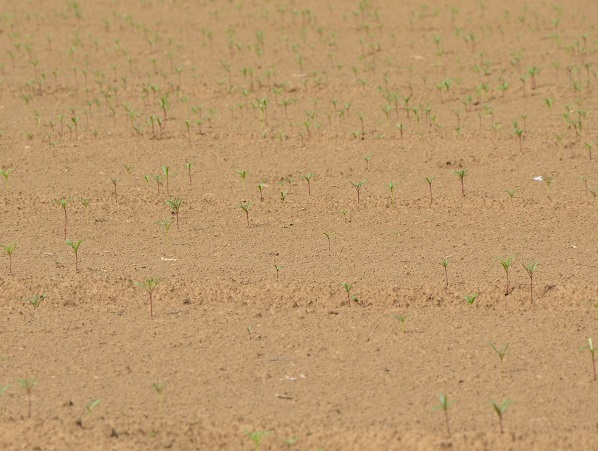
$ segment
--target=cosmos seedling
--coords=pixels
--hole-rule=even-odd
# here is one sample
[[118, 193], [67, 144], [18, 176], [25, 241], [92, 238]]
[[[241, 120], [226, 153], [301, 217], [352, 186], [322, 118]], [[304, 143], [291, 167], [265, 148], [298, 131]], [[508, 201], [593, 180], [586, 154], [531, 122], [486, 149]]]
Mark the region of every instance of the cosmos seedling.
[[589, 160], [592, 161], [592, 150], [595, 143], [592, 141], [593, 142], [585, 143], [585, 146], [589, 153]]
[[63, 209], [64, 213], [64, 238], [66, 241], [67, 231], [67, 205], [70, 203], [71, 199], [62, 198], [59, 200], [55, 200], [55, 204], [56, 203]]
[[530, 303], [533, 304], [533, 276], [535, 271], [536, 271], [538, 264], [538, 262], [534, 262], [526, 264], [522, 264], [530, 279]]
[[512, 402], [513, 401], [507, 400], [503, 400], [501, 404], [499, 404], [495, 401], [491, 401], [492, 406], [498, 417], [499, 418], [500, 432], [502, 434], [504, 433], [503, 418], [506, 411]]
[[112, 184], [113, 182], [114, 189], [114, 193], [116, 201], [117, 204], [118, 202], [117, 185], [117, 184], [119, 180], [118, 178], [113, 178], [115, 179], [111, 179]]
[[518, 123], [516, 120], [513, 124], [514, 129], [514, 133], [518, 138], [520, 150], [520, 154], [522, 151], [522, 142], [524, 131], [524, 129], [520, 128], [519, 129]]
[[465, 295], [464, 298], [471, 306], [477, 298], [478, 295], [476, 294], [472, 294], [474, 295]]
[[132, 170], [133, 170], [133, 165], [129, 164], [123, 164], [123, 166], [127, 173], [128, 174], [130, 175]]
[[592, 360], [593, 372], [593, 380], [596, 381], [597, 379], [596, 365], [595, 356], [596, 349], [593, 344], [592, 338], [587, 338], [588, 345], [580, 348], [580, 351], [584, 351], [586, 350], [590, 352]]
[[280, 198], [283, 203], [285, 202], [287, 195], [287, 191], [281, 191], [280, 194]]
[[516, 192], [520, 190], [520, 188], [515, 188], [510, 190], [508, 189], [504, 189], [504, 193], [505, 191], [511, 200], [515, 197]]
[[401, 323], [401, 333], [404, 334], [405, 334], [405, 322], [407, 318], [407, 315], [396, 315], [395, 313], [394, 317]]
[[459, 169], [461, 170], [456, 170], [452, 172], [456, 175], [457, 175], [461, 182], [461, 186], [462, 196], [465, 196], [464, 183], [464, 179], [467, 174], [468, 174], [468, 170], [466, 169]]
[[157, 383], [152, 384], [153, 391], [155, 391], [158, 397], [159, 414], [160, 413], [161, 415], [163, 411], [164, 397], [164, 391], [167, 383], [163, 383], [159, 382]]
[[169, 230], [174, 221], [174, 219], [170, 217], [159, 221], [154, 222], [163, 228], [165, 232], [165, 240], [167, 244], [171, 242], [170, 241]]
[[334, 232], [323, 232], [323, 235], [327, 238], [328, 244], [329, 254], [331, 251], [331, 240], [333, 233]]
[[176, 218], [177, 230], [179, 230], [179, 214], [180, 208], [183, 202], [183, 200], [179, 198], [176, 198], [166, 201], [166, 204], [170, 207]]
[[500, 366], [501, 370], [502, 368], [503, 361], [510, 343], [508, 343], [505, 345], [499, 348], [496, 347], [493, 343], [489, 342], [490, 347], [491, 347], [499, 358], [500, 360]]
[[243, 190], [246, 186], [245, 181], [248, 174], [248, 172], [247, 170], [243, 170], [237, 169], [237, 174], [241, 177]]
[[509, 293], [509, 272], [514, 256], [509, 256], [511, 257], [504, 258], [500, 258], [498, 259], [506, 274], [506, 290], [505, 295], [506, 297]]
[[163, 176], [158, 174], [153, 176], [156, 183], [158, 195], [160, 194], [160, 187], [162, 184], [161, 179], [162, 181]]
[[191, 173], [192, 163], [188, 162], [184, 164], [184, 167], [187, 169], [189, 181], [190, 187], [192, 184], [192, 178]]
[[245, 212], [246, 216], [247, 223], [247, 227], [250, 227], [249, 216], [249, 212], [253, 204], [252, 200], [247, 202], [240, 202], [239, 207]]
[[92, 415], [93, 410], [100, 404], [102, 400], [101, 399], [97, 399], [91, 401], [86, 404], [85, 408], [87, 412], [89, 417], [93, 416]]
[[296, 444], [299, 440], [296, 436], [292, 436], [292, 437], [283, 440], [283, 444], [288, 447], [289, 451], [290, 450], [292, 446]]
[[248, 333], [249, 341], [253, 340], [252, 339], [252, 332], [253, 328], [252, 325], [248, 325], [246, 329]]
[[449, 284], [448, 278], [448, 274], [449, 256], [445, 257], [444, 257], [441, 263], [442, 267], [443, 266], [445, 273], [445, 283], [447, 289]]
[[347, 218], [348, 212], [347, 210], [341, 210], [341, 212], [340, 212], [344, 219], [344, 223], [347, 223], [348, 221], [348, 216]]
[[315, 174], [310, 172], [310, 173], [307, 174], [302, 176], [301, 178], [303, 179], [307, 182], [308, 190], [308, 194], [310, 197], [311, 193], [311, 181]]
[[169, 177], [170, 173], [169, 166], [162, 165], [163, 176], [165, 177], [166, 181], [166, 190], [168, 197], [169, 195]]
[[156, 278], [149, 278], [144, 281], [140, 282], [135, 282], [135, 285], [147, 291], [149, 295], [150, 307], [150, 318], [154, 317], [153, 316], [153, 294], [160, 280]]
[[360, 192], [363, 185], [366, 181], [368, 179], [364, 179], [364, 180], [357, 182], [350, 182], [351, 184], [355, 189], [357, 193], [357, 204], [359, 204], [360, 200]]
[[88, 215], [88, 211], [91, 200], [90, 198], [82, 198], [81, 197], [80, 202], [85, 209], [85, 214], [87, 220]]
[[47, 295], [45, 294], [35, 294], [31, 296], [22, 300], [24, 300], [28, 301], [36, 310], [47, 297]]
[[5, 189], [7, 192], [9, 188], [8, 183], [9, 178], [10, 174], [15, 170], [13, 169], [5, 169], [7, 170], [0, 169], [0, 175], [2, 175], [4, 177], [5, 181]]
[[27, 379], [17, 379], [17, 383], [24, 389], [27, 395], [28, 401], [28, 417], [31, 418], [32, 414], [32, 406], [31, 393], [33, 389], [37, 384], [36, 378], [29, 378]]
[[345, 282], [342, 285], [342, 286], [347, 294], [347, 297], [348, 301], [350, 307], [351, 304], [351, 297], [350, 293], [355, 282], [351, 283]]
[[432, 183], [435, 178], [435, 176], [431, 176], [433, 177], [426, 177], [425, 179], [429, 186], [430, 198], [430, 204], [431, 206], [433, 202]]
[[362, 156], [366, 163], [366, 171], [368, 171], [370, 167], [370, 162], [373, 156], [373, 154], [368, 154], [370, 155], [362, 155]]
[[276, 278], [278, 281], [279, 277], [279, 272], [285, 267], [282, 265], [276, 265], [276, 264], [274, 265], [276, 272]]
[[449, 407], [454, 403], [454, 401], [450, 401], [448, 400], [448, 396], [444, 394], [440, 394], [439, 396], [440, 404], [436, 406], [435, 405], [435, 410], [442, 410], [444, 413], [448, 436], [451, 437], [451, 432], [448, 411]]
[[69, 247], [71, 247], [75, 255], [76, 263], [76, 272], [78, 272], [78, 253], [80, 245], [82, 244], [83, 240], [73, 241], [67, 238], [66, 243]]
[[7, 245], [4, 245], [0, 244], [0, 248], [1, 246], [9, 257], [9, 274], [12, 274], [12, 255], [17, 247], [16, 243], [11, 243]]
[[389, 188], [391, 196], [391, 204], [394, 204], [395, 200], [395, 196], [394, 192], [395, 186], [396, 186], [394, 182], [390, 181], [386, 186]]
[[580, 178], [584, 183], [586, 197], [588, 194], [588, 187], [587, 183], [590, 176], [581, 176]]
[[264, 182], [258, 184], [258, 189], [260, 193], [260, 201], [262, 201], [264, 200], [263, 195], [263, 190], [266, 186]]
[[272, 432], [271, 431], [267, 431], [257, 430], [252, 432], [245, 430], [244, 432], [250, 439], [253, 442], [255, 451], [259, 451], [262, 440], [266, 437], [272, 434]]

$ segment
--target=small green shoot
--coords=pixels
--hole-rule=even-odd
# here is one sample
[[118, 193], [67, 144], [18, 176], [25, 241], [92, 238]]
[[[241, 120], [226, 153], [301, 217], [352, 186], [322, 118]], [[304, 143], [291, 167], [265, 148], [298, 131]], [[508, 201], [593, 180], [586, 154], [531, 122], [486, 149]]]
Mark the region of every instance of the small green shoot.
[[250, 227], [249, 216], [249, 212], [253, 204], [252, 200], [247, 202], [240, 202], [240, 208], [245, 212], [246, 216], [247, 223], [247, 227]]
[[370, 162], [373, 156], [373, 154], [368, 154], [370, 155], [362, 155], [362, 156], [366, 163], [366, 171], [369, 171], [370, 166]]
[[147, 291], [149, 295], [150, 305], [150, 318], [154, 317], [153, 316], [153, 293], [160, 280], [156, 278], [149, 278], [142, 282], [135, 282], [135, 285]]
[[296, 444], [299, 440], [296, 436], [293, 435], [293, 436], [287, 439], [283, 439], [283, 444], [290, 450], [292, 446]]
[[93, 416], [92, 415], [93, 410], [100, 404], [102, 400], [101, 399], [97, 399], [91, 401], [86, 404], [85, 408], [87, 412], [89, 417]]
[[153, 391], [155, 391], [158, 397], [159, 413], [161, 414], [163, 413], [164, 399], [164, 391], [167, 383], [163, 383], [159, 382], [157, 383], [152, 384]]
[[505, 345], [499, 348], [496, 347], [493, 343], [489, 342], [490, 347], [492, 348], [499, 358], [500, 360], [500, 367], [502, 371], [502, 367], [503, 361], [510, 343], [508, 343]]
[[128, 174], [130, 175], [132, 170], [134, 169], [133, 165], [129, 164], [123, 164], [123, 166], [127, 173]]
[[242, 181], [242, 186], [244, 190], [246, 186], [246, 178], [248, 174], [248, 172], [247, 170], [243, 170], [237, 169], [237, 174], [241, 177]]
[[504, 189], [504, 193], [505, 191], [511, 200], [515, 197], [516, 192], [520, 190], [520, 188], [518, 187], [510, 190], [508, 189]]
[[450, 401], [448, 400], [448, 396], [444, 394], [440, 394], [439, 397], [440, 402], [441, 403], [436, 406], [435, 405], [435, 410], [442, 410], [444, 413], [448, 436], [451, 437], [451, 432], [448, 411], [449, 407], [454, 403], [454, 401]]
[[305, 180], [307, 182], [308, 190], [308, 195], [311, 196], [311, 181], [315, 174], [311, 172], [307, 174], [302, 176], [301, 178]]
[[169, 230], [171, 226], [174, 222], [173, 218], [170, 217], [159, 221], [154, 222], [163, 228], [165, 232], [165, 238], [166, 244], [170, 244], [171, 242], [169, 234]]
[[472, 294], [474, 295], [465, 295], [464, 298], [471, 306], [477, 298], [478, 295], [476, 294]]
[[9, 187], [8, 182], [10, 174], [15, 170], [13, 169], [5, 169], [7, 170], [0, 169], [0, 175], [2, 175], [4, 177], [5, 181], [5, 190], [8, 191]]
[[191, 187], [192, 183], [192, 172], [191, 174], [192, 163], [188, 162], [184, 164], [184, 167], [187, 169], [189, 181], [189, 184]]
[[499, 404], [495, 401], [491, 401], [492, 407], [493, 405], [494, 410], [499, 418], [500, 432], [502, 434], [504, 433], [503, 418], [505, 413], [507, 409], [512, 403], [512, 401], [508, 400], [503, 400], [501, 404]]
[[435, 176], [431, 176], [433, 177], [426, 177], [425, 179], [429, 186], [430, 198], [430, 204], [431, 206], [433, 202], [432, 183], [435, 178]]
[[118, 204], [117, 184], [119, 181], [119, 179], [117, 178], [113, 178], [115, 179], [111, 179], [112, 184], [113, 182], [114, 190], [114, 194], [116, 203]]
[[250, 439], [253, 442], [255, 451], [259, 451], [262, 440], [266, 437], [272, 434], [272, 432], [271, 431], [267, 431], [257, 430], [252, 432], [245, 430], [244, 432]]
[[279, 272], [285, 267], [282, 265], [276, 265], [276, 264], [274, 265], [276, 272], [276, 280], [280, 279], [279, 278]]
[[179, 214], [182, 203], [183, 205], [183, 200], [179, 198], [175, 198], [167, 201], [166, 200], [166, 204], [170, 207], [172, 211], [175, 215], [176, 219], [177, 230], [181, 230], [179, 228]]
[[392, 315], [401, 323], [401, 333], [404, 334], [405, 334], [405, 322], [407, 318], [407, 315], [400, 315], [394, 314], [396, 315]]
[[587, 338], [588, 345], [580, 348], [580, 351], [584, 351], [586, 350], [590, 352], [592, 360], [593, 372], [593, 380], [596, 381], [597, 379], [596, 364], [595, 355], [596, 349], [593, 344], [592, 338]]
[[71, 199], [62, 198], [59, 200], [55, 200], [55, 204], [56, 203], [63, 209], [64, 213], [64, 238], [66, 241], [67, 233], [67, 205], [70, 203]]
[[498, 258], [498, 260], [503, 268], [506, 274], [506, 287], [505, 296], [509, 295], [509, 272], [514, 256], [508, 256], [510, 257], [502, 258]]
[[31, 393], [33, 389], [37, 384], [36, 378], [29, 378], [27, 379], [17, 379], [17, 382], [26, 392], [28, 400], [28, 417], [31, 418], [32, 414], [32, 406]]
[[0, 244], [0, 248], [1, 246], [9, 257], [9, 274], [12, 274], [12, 255], [17, 247], [16, 243], [11, 243], [7, 245], [4, 245]]
[[351, 304], [351, 297], [350, 293], [355, 282], [352, 283], [344, 282], [342, 285], [347, 294], [347, 300], [348, 298], [349, 307]]
[[445, 285], [447, 289], [449, 284], [448, 274], [449, 256], [446, 256], [446, 258], [445, 256], [441, 262], [442, 267], [443, 266], [445, 273]]
[[452, 172], [456, 175], [457, 175], [461, 182], [461, 186], [462, 196], [465, 196], [464, 183], [464, 179], [467, 174], [468, 174], [468, 170], [466, 169], [459, 169], [461, 170], [456, 170]]
[[163, 176], [165, 177], [166, 181], [166, 192], [168, 196], [170, 195], [169, 192], [169, 181], [170, 173], [169, 166], [162, 165], [161, 167], [162, 167]]
[[522, 264], [530, 279], [530, 302], [533, 306], [533, 276], [535, 271], [536, 271], [538, 264], [538, 262], [534, 262], [526, 264]]
[[360, 192], [363, 185], [366, 181], [366, 179], [363, 180], [358, 182], [354, 182], [350, 181], [351, 184], [355, 189], [357, 193], [357, 204], [361, 203], [360, 202]]
[[590, 177], [591, 176], [581, 176], [580, 178], [584, 183], [586, 197], [588, 194], [588, 185], [587, 183]]
[[283, 203], [285, 202], [287, 195], [287, 191], [281, 191], [280, 194], [280, 198]]
[[248, 325], [246, 329], [248, 333], [249, 341], [253, 340], [252, 339], [252, 332], [253, 328], [252, 325]]
[[47, 298], [46, 294], [35, 294], [30, 296], [27, 298], [22, 299], [26, 301], [27, 301], [36, 309], [40, 306], [43, 301]]
[[263, 196], [263, 190], [266, 186], [266, 185], [263, 181], [261, 184], [260, 182], [257, 186], [260, 193], [260, 201], [264, 202], [263, 201], [264, 199]]
[[75, 255], [76, 263], [76, 272], [78, 272], [78, 254], [79, 248], [83, 241], [84, 240], [73, 241], [67, 238], [66, 243], [69, 247], [71, 247]]
[[331, 252], [331, 239], [334, 233], [332, 232], [323, 232], [323, 234], [326, 238], [328, 242], [329, 255]]
[[396, 185], [395, 183], [391, 181], [386, 186], [389, 188], [391, 196], [391, 204], [394, 204], [395, 202], [395, 197], [394, 190]]

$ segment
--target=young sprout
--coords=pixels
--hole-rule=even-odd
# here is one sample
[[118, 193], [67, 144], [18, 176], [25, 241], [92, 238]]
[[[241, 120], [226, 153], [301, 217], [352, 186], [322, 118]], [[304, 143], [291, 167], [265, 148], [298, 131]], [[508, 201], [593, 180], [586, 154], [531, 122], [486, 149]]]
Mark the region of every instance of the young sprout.
[[448, 411], [449, 407], [454, 403], [454, 401], [450, 401], [448, 400], [448, 396], [444, 394], [440, 394], [439, 396], [440, 404], [436, 406], [435, 407], [436, 410], [442, 410], [444, 411], [445, 421], [447, 429], [448, 436], [451, 437], [451, 432]]
[[435, 176], [431, 176], [433, 177], [426, 177], [425, 179], [429, 186], [430, 198], [430, 205], [432, 205], [433, 201], [432, 187], [432, 183], [435, 178]]
[[366, 181], [366, 179], [363, 180], [358, 182], [350, 182], [351, 184], [355, 189], [357, 193], [357, 204], [359, 204], [360, 200], [360, 192], [363, 185]]
[[62, 198], [59, 201], [57, 200], [54, 201], [63, 208], [64, 214], [64, 238], [66, 241], [67, 231], [67, 206], [71, 199]]
[[5, 169], [7, 170], [0, 169], [0, 175], [2, 175], [4, 177], [5, 181], [5, 189], [7, 192], [9, 188], [8, 184], [8, 180], [10, 175], [14, 170], [15, 169]]
[[366, 171], [368, 171], [370, 166], [370, 162], [373, 156], [373, 154], [368, 154], [370, 155], [362, 155], [363, 158], [366, 162]]
[[76, 272], [78, 272], [78, 254], [79, 248], [83, 241], [84, 240], [81, 240], [74, 242], [67, 238], [66, 243], [66, 244], [73, 249], [75, 255], [76, 261]]
[[88, 215], [88, 211], [91, 200], [90, 198], [82, 198], [81, 197], [80, 202], [85, 209], [85, 214], [87, 220]]
[[519, 191], [521, 188], [518, 187], [510, 190], [508, 189], [504, 189], [504, 190], [508, 195], [511, 200], [513, 199], [517, 191]]
[[90, 418], [92, 415], [92, 413], [95, 408], [100, 404], [102, 400], [101, 399], [97, 399], [91, 401], [86, 404], [85, 408]]
[[477, 294], [472, 294], [474, 295], [465, 295], [464, 298], [471, 306], [477, 298]]
[[596, 349], [593, 344], [592, 338], [587, 338], [588, 345], [580, 348], [580, 351], [584, 351], [586, 350], [590, 352], [592, 360], [593, 372], [593, 380], [596, 381], [597, 379], [596, 365], [595, 356]]
[[280, 194], [280, 198], [283, 203], [286, 199], [287, 195], [287, 191], [281, 191]]
[[550, 176], [546, 176], [541, 180], [543, 180], [549, 190], [550, 190], [551, 187], [554, 180], [554, 178]]
[[465, 196], [464, 183], [464, 179], [468, 172], [468, 170], [466, 169], [459, 169], [461, 170], [457, 170], [453, 171], [454, 174], [458, 176], [461, 182], [462, 196]]
[[389, 188], [391, 196], [391, 204], [394, 204], [395, 200], [395, 198], [394, 189], [396, 185], [395, 183], [391, 181], [386, 186]]
[[344, 223], [347, 223], [348, 221], [348, 211], [346, 210], [341, 210], [340, 212], [342, 215], [344, 219]]
[[323, 235], [327, 238], [328, 244], [329, 254], [331, 251], [331, 239], [333, 235], [333, 232], [323, 232]]
[[192, 163], [188, 162], [184, 164], [184, 167], [187, 169], [188, 173], [190, 187], [192, 184], [192, 178], [191, 173]]
[[159, 411], [161, 415], [163, 411], [164, 391], [167, 383], [163, 383], [160, 382], [152, 384], [153, 391], [155, 391], [158, 397], [158, 398]]
[[508, 343], [502, 347], [498, 348], [493, 344], [494, 343], [489, 342], [490, 347], [492, 348], [499, 358], [500, 360], [500, 367], [502, 371], [502, 366], [504, 358], [510, 343]]
[[263, 195], [263, 190], [266, 186], [267, 185], [263, 182], [258, 184], [258, 189], [260, 193], [260, 201], [262, 201], [264, 200]]
[[586, 197], [588, 194], [588, 187], [587, 183], [590, 176], [581, 176], [580, 178], [584, 183]]
[[168, 197], [169, 195], [169, 175], [170, 171], [169, 170], [169, 166], [162, 165], [163, 176], [165, 177], [166, 181], [166, 190]]
[[17, 247], [16, 243], [11, 243], [7, 245], [4, 245], [0, 244], [0, 248], [1, 246], [7, 254], [9, 258], [9, 274], [12, 274], [12, 255]]
[[240, 202], [240, 208], [246, 213], [247, 227], [250, 227], [249, 216], [249, 212], [253, 204], [252, 200], [247, 202]]
[[28, 301], [34, 308], [36, 310], [47, 297], [47, 295], [45, 294], [36, 294], [26, 298], [22, 299]]
[[149, 295], [150, 307], [150, 318], [154, 317], [153, 316], [153, 293], [160, 280], [156, 278], [149, 278], [142, 282], [135, 282], [135, 285], [147, 291]]
[[307, 174], [302, 176], [301, 178], [305, 180], [307, 182], [308, 190], [308, 194], [310, 197], [311, 193], [311, 181], [315, 174], [311, 172]]
[[179, 198], [176, 198], [166, 201], [166, 204], [170, 207], [176, 218], [177, 230], [179, 230], [179, 214], [180, 208], [183, 202], [183, 200]]
[[31, 418], [32, 414], [32, 408], [31, 393], [37, 382], [35, 378], [30, 378], [26, 379], [17, 379], [17, 382], [26, 392], [28, 400], [28, 417]]
[[242, 186], [244, 190], [245, 188], [245, 181], [248, 174], [248, 172], [247, 170], [243, 170], [237, 169], [237, 174], [241, 177], [242, 181]]
[[113, 178], [115, 179], [111, 179], [112, 184], [113, 182], [114, 188], [114, 193], [116, 201], [117, 204], [118, 202], [117, 185], [117, 184], [119, 180], [118, 178]]
[[276, 278], [278, 281], [279, 277], [279, 271], [280, 271], [285, 267], [282, 265], [276, 265], [276, 264], [274, 265], [276, 272]]
[[290, 450], [292, 446], [296, 444], [299, 440], [296, 436], [292, 436], [292, 437], [283, 440], [283, 444]]
[[533, 262], [526, 264], [522, 264], [528, 275], [530, 279], [530, 303], [533, 304], [533, 276], [535, 271], [536, 271], [538, 264], [538, 262]]
[[248, 325], [246, 329], [248, 333], [249, 341], [253, 340], [252, 339], [252, 332], [253, 328], [252, 325]]
[[169, 232], [170, 226], [174, 223], [174, 219], [170, 217], [159, 221], [154, 222], [162, 227], [165, 231], [165, 240], [168, 245], [171, 241], [170, 242]]
[[245, 430], [244, 432], [250, 439], [253, 442], [255, 451], [259, 451], [262, 440], [266, 437], [272, 434], [272, 432], [270, 431], [261, 431], [259, 430], [252, 432]]
[[129, 164], [123, 164], [124, 169], [126, 170], [127, 174], [131, 174], [131, 172], [133, 169], [133, 165]]
[[509, 256], [511, 257], [502, 258], [498, 258], [498, 260], [503, 268], [506, 274], [506, 289], [505, 296], [509, 294], [509, 272], [514, 256]]
[[441, 263], [441, 264], [444, 268], [445, 274], [445, 283], [447, 289], [449, 284], [448, 278], [448, 274], [449, 256], [445, 256], [447, 257], [444, 257]]
[[592, 150], [595, 143], [593, 141], [591, 142], [585, 143], [585, 147], [586, 147], [589, 153], [589, 160], [592, 161]]
[[395, 318], [400, 321], [401, 325], [401, 330], [402, 334], [405, 334], [405, 322], [407, 318], [407, 315], [394, 315]]
[[499, 404], [495, 401], [491, 401], [491, 403], [495, 411], [499, 418], [500, 429], [500, 433], [503, 434], [504, 432], [503, 421], [503, 417], [505, 412], [512, 402], [513, 401], [507, 400], [503, 400], [501, 404]]
[[345, 282], [342, 285], [347, 294], [347, 300], [348, 298], [349, 307], [351, 304], [351, 297], [350, 293], [354, 283], [356, 282], [351, 283]]

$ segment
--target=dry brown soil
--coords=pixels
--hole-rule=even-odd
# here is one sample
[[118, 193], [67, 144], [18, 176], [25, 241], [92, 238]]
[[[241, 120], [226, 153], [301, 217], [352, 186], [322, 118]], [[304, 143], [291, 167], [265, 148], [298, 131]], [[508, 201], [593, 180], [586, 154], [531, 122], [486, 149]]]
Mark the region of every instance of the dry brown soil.
[[[0, 249], [0, 390], [0, 449], [202, 449], [251, 450], [250, 432], [267, 431], [261, 450], [598, 449], [598, 381], [594, 382], [588, 336], [598, 342], [598, 203], [595, 198], [598, 175], [598, 81], [596, 2], [588, 0], [546, 2], [492, 1], [425, 2], [385, 0], [254, 0], [4, 1], [0, 11], [0, 169], [12, 171], [0, 190], [0, 244], [16, 243], [10, 274], [8, 254]], [[156, 222], [174, 217], [166, 200], [182, 198], [178, 222], [166, 233]], [[148, 294], [135, 283], [157, 277], [151, 319]], [[513, 256], [508, 296], [499, 258]], [[504, 414], [504, 434], [491, 402], [513, 401]], [[65, 242], [63, 197], [67, 212], [66, 238], [80, 243], [77, 272], [74, 252]], [[438, 395], [448, 395], [449, 436]], [[537, 262], [530, 303], [530, 280], [523, 265]], [[34, 377], [29, 418], [27, 393], [20, 383]], [[490, 345], [508, 346], [502, 365]], [[164, 384], [162, 411], [153, 384]], [[240, 203], [252, 202], [248, 225]], [[43, 293], [47, 296], [36, 309], [29, 300]], [[466, 170], [462, 196], [458, 170]], [[167, 165], [170, 177], [155, 182]], [[448, 287], [441, 261], [447, 257]], [[433, 204], [425, 177], [432, 179]], [[349, 298], [342, 283], [353, 283]], [[358, 205], [356, 185], [363, 181]], [[472, 305], [463, 298], [478, 294]]]

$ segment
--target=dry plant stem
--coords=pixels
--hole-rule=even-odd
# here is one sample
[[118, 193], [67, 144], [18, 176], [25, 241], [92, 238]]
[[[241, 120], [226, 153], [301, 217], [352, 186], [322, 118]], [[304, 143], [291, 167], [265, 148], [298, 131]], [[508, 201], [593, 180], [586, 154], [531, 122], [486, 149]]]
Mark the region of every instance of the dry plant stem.
[[450, 427], [449, 417], [448, 414], [448, 410], [446, 410], [444, 411], [445, 415], [445, 419], [447, 430], [448, 436], [451, 437], [452, 435]]

